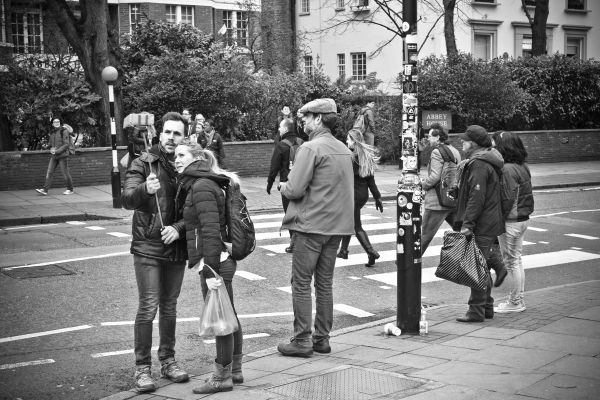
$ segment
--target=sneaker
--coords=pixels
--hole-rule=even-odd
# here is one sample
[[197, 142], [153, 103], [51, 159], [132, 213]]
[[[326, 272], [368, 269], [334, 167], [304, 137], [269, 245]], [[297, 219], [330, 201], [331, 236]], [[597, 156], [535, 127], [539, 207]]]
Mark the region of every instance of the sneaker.
[[312, 356], [313, 352], [313, 348], [308, 345], [302, 345], [297, 342], [295, 338], [292, 338], [290, 343], [282, 343], [278, 345], [277, 349], [283, 356], [298, 357], [308, 358]]
[[505, 302], [498, 304], [498, 306], [494, 308], [494, 312], [497, 313], [505, 313], [518, 312], [522, 312], [526, 310], [526, 307], [522, 304], [514, 304], [510, 302]]
[[74, 191], [72, 190], [65, 190], [67, 191], [63, 192], [63, 195], [69, 195], [74, 193]]
[[326, 354], [331, 352], [331, 348], [329, 344], [329, 340], [327, 339], [322, 339], [318, 341], [313, 343], [313, 350], [319, 353]]
[[37, 192], [45, 196], [49, 194], [48, 193], [45, 189], [41, 188], [43, 189], [35, 189]]
[[134, 375], [135, 383], [135, 389], [140, 393], [146, 393], [155, 391], [157, 387], [156, 383], [151, 375], [151, 370], [149, 365], [144, 367], [139, 367], [136, 371]]
[[178, 365], [175, 360], [162, 364], [161, 369], [161, 377], [166, 378], [176, 383], [184, 382], [188, 381], [189, 377], [187, 373], [182, 369]]

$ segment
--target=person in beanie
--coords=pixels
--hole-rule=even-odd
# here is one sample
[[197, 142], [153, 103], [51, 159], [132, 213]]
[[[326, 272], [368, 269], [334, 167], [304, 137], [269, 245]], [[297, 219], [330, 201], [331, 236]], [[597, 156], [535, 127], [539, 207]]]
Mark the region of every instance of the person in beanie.
[[[300, 109], [305, 131], [310, 139], [298, 149], [293, 167], [287, 181], [279, 184], [278, 189], [290, 202], [281, 227], [294, 232], [294, 249], [292, 261], [292, 297], [294, 316], [294, 335], [290, 342], [278, 344], [278, 350], [283, 356], [310, 357], [315, 352], [330, 353], [329, 336], [333, 322], [333, 300], [332, 287], [337, 248], [343, 235], [351, 235], [354, 231], [353, 215], [354, 205], [354, 192], [352, 158], [353, 154], [344, 144], [332, 135], [332, 130], [338, 122], [337, 108], [333, 99], [321, 98], [307, 103]], [[312, 332], [312, 313], [311, 282], [314, 278], [316, 313]]]
[[187, 254], [183, 216], [178, 214], [175, 202], [177, 172], [173, 164], [176, 146], [183, 140], [188, 123], [179, 113], [169, 112], [162, 117], [163, 125], [158, 144], [133, 161], [126, 174], [123, 192], [121, 199], [124, 209], [135, 210], [132, 221], [132, 235], [131, 252], [134, 258], [134, 266], [139, 298], [139, 304], [134, 326], [134, 349], [136, 368], [134, 376], [136, 390], [141, 393], [153, 391], [158, 387], [151, 374], [151, 355], [153, 322], [158, 310], [159, 341], [158, 356], [161, 366], [161, 376], [175, 382], [184, 382], [188, 380], [188, 374], [180, 368], [175, 360], [175, 354], [177, 303], [183, 281]]
[[[279, 182], [286, 182], [293, 162], [291, 158], [291, 154], [293, 146], [300, 145], [303, 141], [296, 137], [295, 125], [292, 119], [286, 118], [281, 121], [279, 125], [279, 134], [281, 138], [276, 144], [272, 154], [270, 171], [268, 177], [266, 191], [270, 195], [273, 184], [278, 173], [279, 175]], [[289, 199], [281, 195], [284, 212], [286, 212], [289, 204]], [[293, 240], [291, 240], [290, 246], [284, 250], [288, 253], [293, 253]], [[291, 238], [294, 234], [290, 232]]]
[[[473, 237], [486, 260], [490, 260], [490, 254], [492, 246], [497, 237], [504, 233], [504, 220], [502, 214], [500, 199], [500, 173], [504, 164], [503, 158], [497, 150], [492, 148], [492, 142], [487, 132], [483, 127], [476, 125], [470, 125], [465, 132], [458, 135], [462, 139], [463, 145], [463, 151], [468, 161], [460, 166], [458, 180], [458, 201], [455, 224], [455, 228], [468, 237]], [[491, 297], [492, 283], [491, 276], [486, 268], [488, 284], [485, 291], [471, 289], [471, 295], [468, 302], [469, 306], [468, 310], [464, 316], [457, 318], [457, 322], [482, 322], [487, 318], [493, 318], [494, 310], [493, 298]]]

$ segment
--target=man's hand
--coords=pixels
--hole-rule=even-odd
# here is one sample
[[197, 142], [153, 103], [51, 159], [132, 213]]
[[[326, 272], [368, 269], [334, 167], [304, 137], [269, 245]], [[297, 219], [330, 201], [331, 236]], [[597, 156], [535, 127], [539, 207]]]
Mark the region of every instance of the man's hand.
[[216, 290], [222, 283], [222, 281], [215, 278], [207, 278], [206, 281], [207, 286], [209, 290]]
[[379, 199], [375, 199], [375, 201], [376, 209], [380, 211], [381, 212], [383, 212], [383, 205], [381, 199], [382, 198], [377, 198]]
[[160, 182], [154, 173], [150, 173], [147, 178], [146, 181], [146, 190], [148, 194], [155, 194], [160, 188]]
[[470, 238], [473, 234], [473, 232], [468, 228], [462, 228], [460, 232], [462, 234], [468, 238]]
[[271, 194], [272, 184], [268, 184], [266, 188], [266, 192], [270, 195]]
[[176, 240], [179, 239], [179, 232], [172, 226], [165, 226], [161, 231], [161, 238], [166, 245], [170, 244]]
[[56, 152], [56, 148], [55, 147], [52, 147], [50, 148], [50, 152], [53, 156]]

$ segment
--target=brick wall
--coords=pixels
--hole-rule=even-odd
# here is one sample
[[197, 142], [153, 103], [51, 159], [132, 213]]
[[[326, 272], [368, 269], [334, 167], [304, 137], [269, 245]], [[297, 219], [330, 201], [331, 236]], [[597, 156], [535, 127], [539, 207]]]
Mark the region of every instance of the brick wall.
[[[542, 132], [538, 131], [519, 132], [529, 154], [529, 163], [569, 162], [578, 161], [600, 160], [600, 130], [571, 130]], [[31, 189], [43, 186], [49, 158], [49, 151], [33, 151], [29, 152], [0, 152], [0, 190], [10, 190]], [[241, 142], [225, 143], [225, 162], [227, 167], [243, 176], [264, 176], [268, 174], [273, 146], [273, 141], [259, 141], [255, 142]], [[76, 155], [69, 158], [70, 170], [75, 186], [81, 186], [101, 184], [110, 184], [112, 164], [111, 148], [78, 149]], [[65, 186], [64, 179], [58, 169], [54, 176], [53, 187], [61, 188]], [[461, 150], [460, 139], [451, 133], [449, 142]], [[118, 147], [119, 160], [126, 152], [126, 147]], [[124, 179], [124, 170], [121, 168], [121, 178]]]

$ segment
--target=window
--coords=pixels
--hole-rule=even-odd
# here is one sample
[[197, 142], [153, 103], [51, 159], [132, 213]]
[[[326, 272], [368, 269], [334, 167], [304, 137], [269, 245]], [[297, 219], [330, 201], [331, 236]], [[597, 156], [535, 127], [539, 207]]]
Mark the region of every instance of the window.
[[336, 0], [335, 10], [343, 10], [345, 7], [345, 0]]
[[173, 5], [167, 5], [166, 8], [166, 21], [169, 23], [173, 23], [174, 25], [177, 21], [176, 14], [176, 10], [177, 6]]
[[369, 3], [369, 0], [355, 0], [356, 6], [361, 7], [368, 7]]
[[313, 57], [311, 56], [304, 56], [304, 74], [308, 76], [313, 76], [314, 69], [313, 68]]
[[234, 29], [233, 20], [233, 11], [223, 11], [223, 23], [226, 29], [225, 38], [226, 43], [230, 46], [233, 45], [233, 33]]
[[337, 54], [338, 68], [338, 76], [340, 80], [344, 81], [346, 78], [346, 65], [345, 54]]
[[566, 44], [566, 50], [565, 52], [566, 56], [581, 59], [582, 57], [582, 38], [572, 37], [567, 37]]
[[240, 11], [236, 11], [236, 42], [238, 46], [247, 46], [248, 42], [248, 12]]
[[536, 0], [525, 0], [525, 5], [529, 7], [535, 7], [536, 3]]
[[181, 20], [180, 22], [185, 24], [194, 25], [193, 21], [194, 21], [193, 15], [194, 13], [194, 7], [192, 6], [181, 6]]
[[11, 16], [12, 41], [15, 53], [25, 54], [40, 53], [42, 52], [42, 31], [41, 14], [37, 12], [14, 12]]
[[166, 5], [166, 22], [174, 24], [181, 24], [179, 23], [194, 25], [194, 7], [192, 6], [170, 5]]
[[591, 26], [563, 25], [563, 29], [565, 30], [565, 55], [584, 60], [587, 58], [587, 37], [588, 33], [592, 28]]
[[472, 19], [468, 21], [472, 28], [472, 49], [471, 53], [474, 58], [477, 59], [489, 60], [496, 56], [497, 50], [497, 27], [504, 21], [487, 19], [483, 20], [474, 20]]
[[473, 57], [476, 59], [490, 60], [492, 52], [492, 44], [493, 34], [480, 34], [474, 34], [474, 40]]
[[366, 53], [351, 53], [352, 65], [352, 80], [359, 81], [364, 81], [366, 78]]
[[140, 5], [138, 4], [130, 4], [129, 7], [129, 16], [130, 28], [130, 32], [132, 32], [133, 28], [139, 24], [141, 17]]
[[303, 14], [309, 14], [310, 12], [310, 0], [301, 0], [301, 9], [300, 13]]
[[521, 53], [524, 58], [532, 57], [532, 37], [530, 36], [524, 36], [522, 40], [521, 48], [522, 52]]
[[567, 7], [565, 7], [569, 10], [586, 10], [586, 1], [584, 0], [567, 0]]

